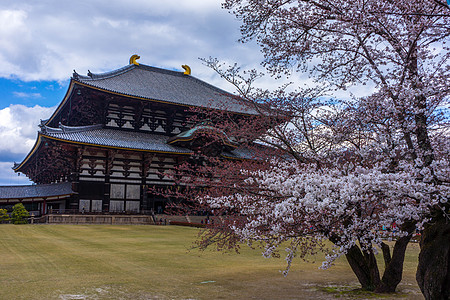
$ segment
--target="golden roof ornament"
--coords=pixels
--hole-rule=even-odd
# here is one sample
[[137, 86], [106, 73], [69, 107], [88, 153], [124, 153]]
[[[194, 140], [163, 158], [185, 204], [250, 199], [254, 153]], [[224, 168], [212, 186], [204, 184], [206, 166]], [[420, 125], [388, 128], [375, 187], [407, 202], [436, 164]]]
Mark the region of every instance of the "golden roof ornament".
[[140, 56], [135, 54], [131, 56], [129, 60], [129, 64], [139, 65], [139, 63], [135, 60], [140, 59]]
[[182, 65], [182, 68], [185, 70], [184, 74], [187, 75], [191, 75], [191, 68], [187, 65]]

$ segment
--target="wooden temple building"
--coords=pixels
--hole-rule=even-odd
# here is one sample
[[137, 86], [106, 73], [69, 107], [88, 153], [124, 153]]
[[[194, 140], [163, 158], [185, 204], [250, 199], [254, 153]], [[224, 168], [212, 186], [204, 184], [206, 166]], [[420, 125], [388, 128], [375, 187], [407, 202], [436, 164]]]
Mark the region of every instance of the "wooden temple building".
[[[41, 121], [36, 143], [22, 162], [14, 165], [13, 170], [24, 174], [36, 185], [24, 187], [0, 187], [0, 206], [13, 202], [33, 203], [32, 209], [41, 214], [47, 213], [50, 209], [62, 211], [84, 212], [141, 213], [150, 212], [161, 213], [169, 199], [153, 193], [149, 187], [168, 188], [175, 184], [170, 175], [176, 165], [188, 159], [202, 146], [202, 136], [205, 130], [214, 130], [213, 123], [192, 123], [192, 117], [197, 114], [193, 108], [207, 108], [225, 111], [238, 119], [255, 113], [243, 102], [231, 94], [191, 76], [189, 66], [183, 66], [184, 72], [166, 70], [137, 63], [135, 54], [130, 59], [129, 65], [110, 72], [99, 74], [88, 72], [87, 76], [83, 76], [74, 71], [66, 95], [49, 119]], [[242, 158], [246, 155], [231, 138], [219, 131], [222, 138], [214, 145], [209, 145], [209, 154], [230, 158]], [[27, 198], [26, 193], [31, 190], [33, 195]]]

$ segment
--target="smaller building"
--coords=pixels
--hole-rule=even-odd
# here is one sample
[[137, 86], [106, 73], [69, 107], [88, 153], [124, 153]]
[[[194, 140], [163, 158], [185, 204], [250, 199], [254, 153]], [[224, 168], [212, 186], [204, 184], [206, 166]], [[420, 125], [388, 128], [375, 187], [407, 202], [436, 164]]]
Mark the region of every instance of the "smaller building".
[[16, 186], [0, 186], [0, 208], [11, 210], [13, 205], [20, 203], [24, 204], [25, 208], [34, 216], [39, 216], [52, 211], [57, 212], [65, 210], [70, 200], [75, 193], [72, 189], [72, 183], [68, 182], [64, 182], [60, 183], [34, 185]]

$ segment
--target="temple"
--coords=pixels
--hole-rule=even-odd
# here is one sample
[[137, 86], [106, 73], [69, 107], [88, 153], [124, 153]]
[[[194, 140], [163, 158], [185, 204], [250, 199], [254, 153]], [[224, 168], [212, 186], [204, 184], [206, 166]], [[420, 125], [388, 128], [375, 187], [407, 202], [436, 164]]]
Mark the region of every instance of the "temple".
[[[213, 122], [202, 120], [195, 108], [205, 108], [225, 111], [234, 118], [244, 118], [256, 114], [244, 101], [229, 93], [193, 77], [189, 66], [183, 66], [184, 72], [167, 70], [136, 63], [137, 56], [132, 56], [129, 65], [110, 72], [99, 74], [88, 72], [87, 76], [83, 76], [74, 71], [66, 95], [49, 119], [42, 120], [35, 145], [21, 163], [14, 164], [13, 170], [28, 177], [37, 185], [5, 189], [11, 196], [0, 197], [0, 204], [19, 202], [32, 203], [32, 209], [37, 214], [45, 214], [51, 209], [55, 211], [90, 212], [144, 213], [149, 212], [163, 213], [166, 203], [174, 200], [151, 192], [150, 187], [165, 189], [175, 186], [172, 175], [175, 166], [188, 159], [200, 149], [209, 155], [238, 159], [245, 157], [245, 153], [233, 139], [214, 127]], [[222, 138], [205, 146], [204, 137], [209, 131]], [[26, 197], [27, 190], [33, 190], [32, 196]], [[193, 123], [193, 115], [199, 122]]]

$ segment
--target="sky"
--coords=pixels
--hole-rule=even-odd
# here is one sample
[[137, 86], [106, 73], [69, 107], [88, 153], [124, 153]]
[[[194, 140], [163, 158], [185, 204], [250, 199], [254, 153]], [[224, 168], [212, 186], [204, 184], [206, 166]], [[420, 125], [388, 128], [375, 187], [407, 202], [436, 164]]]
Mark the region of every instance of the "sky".
[[234, 16], [221, 8], [221, 0], [137, 0], [133, 1], [105, 0], [74, 1], [58, 0], [1, 0], [0, 5], [0, 185], [14, 185], [31, 184], [27, 177], [12, 171], [13, 163], [22, 161], [35, 143], [40, 119], [48, 118], [63, 98], [74, 69], [81, 74], [86, 74], [89, 70], [95, 73], [110, 71], [127, 65], [131, 55], [136, 54], [140, 55], [139, 63], [169, 69], [183, 71], [181, 65], [186, 64], [191, 67], [193, 76], [229, 91], [234, 92], [232, 88], [210, 69], [202, 64], [199, 58], [215, 57], [222, 61], [232, 64], [236, 62], [246, 68], [258, 67], [263, 57], [256, 44], [239, 44], [239, 23]]

